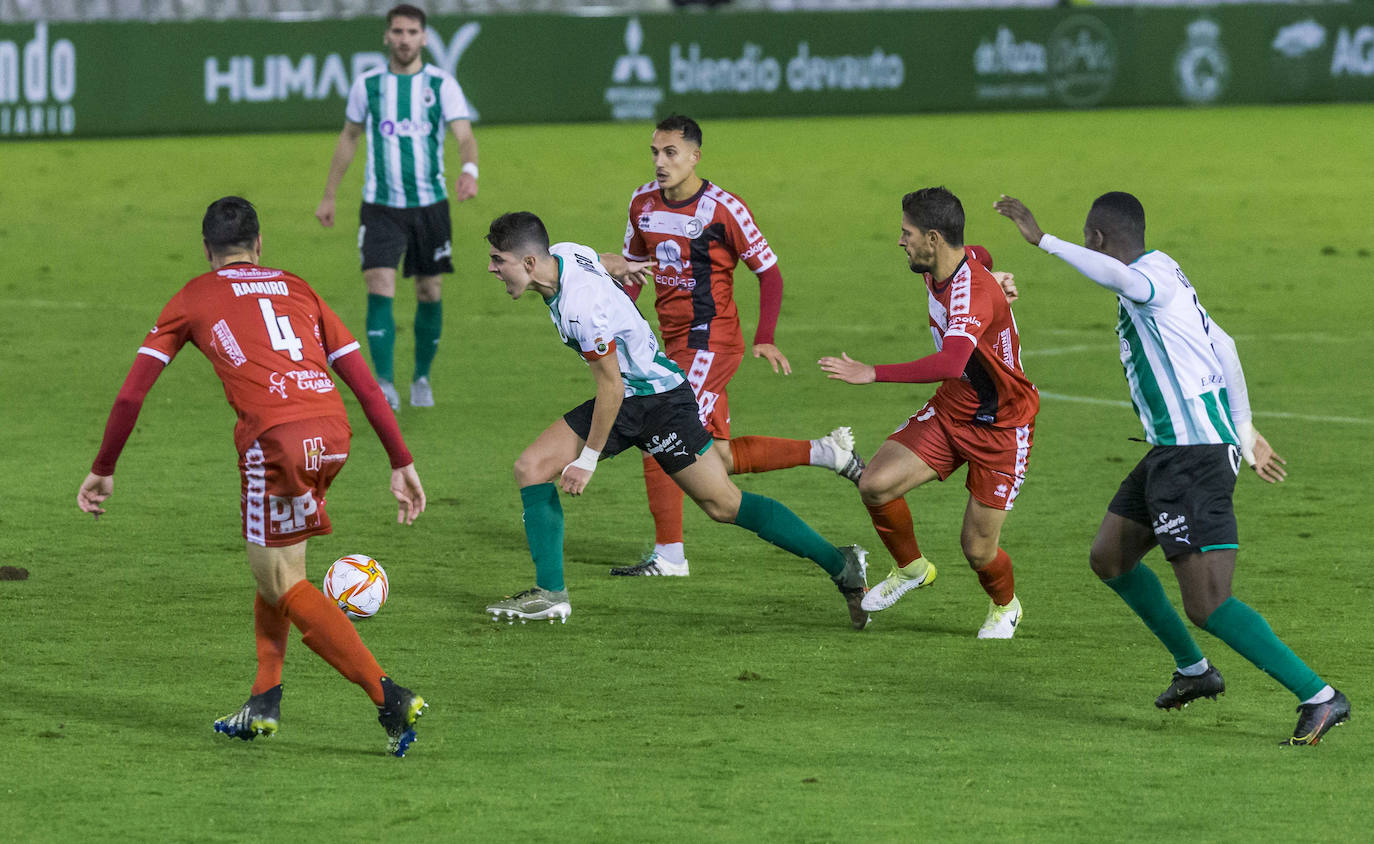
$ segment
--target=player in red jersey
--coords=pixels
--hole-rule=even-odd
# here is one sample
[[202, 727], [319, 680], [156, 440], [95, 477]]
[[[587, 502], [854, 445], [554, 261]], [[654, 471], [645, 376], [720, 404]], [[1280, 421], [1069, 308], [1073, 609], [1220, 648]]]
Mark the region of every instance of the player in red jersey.
[[347, 458], [351, 434], [344, 405], [327, 370], [329, 366], [353, 390], [387, 451], [392, 467], [391, 490], [399, 502], [398, 522], [409, 524], [425, 509], [425, 493], [387, 401], [359, 351], [358, 342], [324, 301], [301, 279], [285, 271], [260, 266], [261, 239], [256, 211], [248, 201], [231, 195], [208, 207], [202, 225], [204, 252], [213, 270], [190, 281], [168, 302], [140, 348], [109, 417], [98, 456], [76, 497], [79, 507], [97, 518], [106, 511], [100, 505], [113, 493], [113, 471], [150, 388], [185, 343], [192, 343], [208, 357], [238, 418], [235, 433], [241, 476], [241, 513], [249, 566], [257, 585], [254, 610], [258, 671], [248, 700], [239, 711], [214, 722], [215, 731], [246, 740], [276, 733], [279, 719], [282, 664], [291, 622], [302, 631], [304, 643], [370, 696], [388, 733], [388, 751], [401, 757], [415, 736], [413, 727], [426, 705], [422, 697], [390, 681], [343, 612], [306, 579], [306, 539], [332, 530], [325, 508], [325, 493]]
[[1014, 298], [1014, 280], [991, 274], [991, 258], [979, 247], [963, 247], [964, 212], [958, 198], [942, 187], [922, 189], [904, 196], [900, 242], [912, 271], [923, 275], [928, 295], [929, 321], [937, 352], [913, 362], [873, 367], [843, 355], [820, 359], [820, 366], [832, 377], [855, 385], [875, 382], [940, 383], [930, 401], [888, 438], [864, 471], [858, 488], [878, 532], [896, 563], [889, 577], [869, 591], [862, 605], [871, 612], [888, 608], [907, 592], [934, 582], [937, 570], [920, 552], [904, 493], [931, 480], [943, 480], [965, 462], [969, 467], [966, 485], [970, 493], [961, 535], [962, 551], [992, 601], [978, 638], [1012, 638], [1023, 613], [1015, 593], [1011, 559], [999, 546], [1000, 530], [1021, 488], [1031, 446], [1038, 394], [1021, 367], [1019, 335], [1008, 302]]
[[[643, 282], [654, 281], [655, 303], [666, 354], [684, 371], [697, 398], [701, 418], [730, 474], [757, 473], [803, 465], [819, 465], [857, 482], [864, 463], [854, 451], [851, 431], [845, 426], [813, 441], [754, 436], [731, 439], [727, 385], [742, 361], [745, 349], [733, 289], [733, 271], [741, 260], [759, 277], [760, 315], [752, 346], [753, 357], [767, 359], [775, 372], [791, 373], [790, 362], [773, 342], [784, 286], [776, 257], [743, 200], [695, 174], [701, 154], [702, 131], [693, 119], [675, 114], [656, 125], [651, 144], [656, 180], [637, 188], [630, 201], [623, 259], [654, 263], [653, 269], [631, 275], [624, 289], [637, 300]], [[616, 575], [687, 575], [689, 571], [683, 547], [683, 493], [651, 457], [643, 461], [650, 510], [655, 522], [655, 547], [639, 564], [611, 569]], [[602, 261], [620, 276], [620, 256], [606, 255]]]

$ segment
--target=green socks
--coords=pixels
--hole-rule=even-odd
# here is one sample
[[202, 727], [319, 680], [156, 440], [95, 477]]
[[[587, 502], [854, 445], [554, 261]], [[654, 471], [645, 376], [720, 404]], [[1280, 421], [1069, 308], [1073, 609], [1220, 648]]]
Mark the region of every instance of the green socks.
[[1128, 572], [1103, 581], [1141, 618], [1149, 629], [1167, 648], [1175, 660], [1176, 666], [1180, 668], [1195, 664], [1203, 659], [1203, 655], [1185, 626], [1182, 619], [1169, 601], [1155, 573], [1142, 562]]
[[442, 300], [434, 302], [417, 302], [417, 307], [414, 325], [415, 353], [415, 365], [413, 380], [429, 376], [431, 365], [436, 355], [442, 329]]
[[1324, 681], [1314, 672], [1281, 640], [1275, 635], [1267, 622], [1259, 613], [1234, 597], [1229, 597], [1207, 619], [1204, 628], [1277, 681], [1301, 700], [1306, 700], [1317, 694], [1325, 685]]
[[807, 558], [816, 563], [833, 577], [841, 573], [845, 567], [843, 554], [785, 506], [771, 498], [743, 492], [740, 508], [734, 523], [755, 533], [761, 538], [795, 555]]
[[394, 383], [394, 364], [395, 322], [392, 307], [394, 298], [370, 293], [367, 297], [366, 334], [375, 372], [378, 379]]
[[520, 488], [520, 493], [523, 509], [523, 522], [529, 548], [535, 565], [537, 586], [548, 591], [563, 591], [565, 587], [563, 568], [564, 519], [557, 489], [553, 483], [543, 483]]

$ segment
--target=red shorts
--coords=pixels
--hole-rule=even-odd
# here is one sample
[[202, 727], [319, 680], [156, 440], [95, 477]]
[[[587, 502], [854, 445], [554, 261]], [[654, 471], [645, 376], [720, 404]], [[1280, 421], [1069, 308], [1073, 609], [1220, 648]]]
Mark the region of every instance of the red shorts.
[[928, 403], [919, 413], [913, 416], [888, 438], [905, 446], [935, 470], [941, 482], [966, 462], [969, 466], [966, 488], [977, 501], [992, 508], [1010, 510], [1023, 482], [1032, 441], [1034, 423], [1014, 428], [997, 428], [949, 419]]
[[241, 513], [244, 537], [253, 544], [271, 547], [294, 545], [311, 536], [330, 533], [332, 529], [325, 507], [325, 493], [347, 459], [351, 433], [347, 420], [341, 417], [325, 417], [284, 423], [266, 430], [240, 455], [241, 491]]
[[669, 356], [687, 375], [687, 380], [697, 400], [702, 424], [714, 439], [730, 439], [730, 416], [726, 387], [742, 362], [743, 353], [724, 353], [684, 348], [668, 352]]

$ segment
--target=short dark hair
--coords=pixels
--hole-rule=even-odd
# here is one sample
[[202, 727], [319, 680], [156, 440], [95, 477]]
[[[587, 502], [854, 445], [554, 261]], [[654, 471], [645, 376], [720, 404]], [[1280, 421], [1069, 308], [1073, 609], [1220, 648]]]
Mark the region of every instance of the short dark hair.
[[204, 240], [214, 254], [221, 254], [236, 249], [251, 249], [260, 232], [259, 220], [255, 209], [251, 202], [239, 196], [227, 196], [213, 202], [206, 210], [202, 224], [202, 233]]
[[675, 113], [661, 120], [656, 127], [656, 131], [665, 132], [680, 132], [685, 140], [701, 146], [703, 138], [702, 131], [698, 123], [690, 117]]
[[418, 20], [423, 29], [426, 25], [427, 19], [424, 11], [418, 7], [410, 4], [400, 4], [389, 10], [386, 17], [388, 28], [395, 17], [405, 17]]
[[548, 252], [550, 241], [546, 228], [538, 216], [526, 211], [504, 213], [491, 222], [486, 238], [491, 245], [501, 252], [517, 252], [523, 248], [534, 247], [544, 254]]
[[1143, 206], [1137, 198], [1130, 193], [1115, 191], [1101, 195], [1093, 202], [1088, 215], [1088, 224], [1113, 239], [1144, 244], [1145, 218]]
[[958, 247], [964, 244], [965, 214], [960, 200], [946, 188], [941, 186], [925, 188], [908, 193], [903, 197], [902, 208], [904, 215], [919, 228], [925, 231], [933, 230], [939, 232], [949, 246]]

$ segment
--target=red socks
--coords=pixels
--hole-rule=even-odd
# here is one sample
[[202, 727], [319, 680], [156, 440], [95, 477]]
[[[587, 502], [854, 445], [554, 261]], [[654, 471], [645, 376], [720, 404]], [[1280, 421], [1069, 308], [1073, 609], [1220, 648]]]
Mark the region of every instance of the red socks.
[[261, 595], [256, 594], [254, 607], [255, 633], [258, 667], [258, 672], [251, 690], [252, 695], [260, 694], [281, 683], [282, 670], [290, 625], [289, 619], [281, 610], [267, 602]]
[[1014, 597], [1014, 577], [1011, 559], [1003, 549], [999, 548], [996, 557], [987, 567], [975, 570], [981, 585], [996, 605], [1005, 606], [1011, 602]]
[[909, 508], [904, 498], [899, 497], [882, 505], [867, 507], [876, 530], [887, 549], [899, 566], [903, 567], [922, 556], [914, 532], [914, 525]]
[[644, 459], [644, 477], [650, 511], [655, 524], [655, 543], [662, 545], [683, 542], [683, 513], [684, 493], [653, 458], [646, 455]]
[[799, 440], [760, 436], [748, 436], [729, 440], [735, 474], [760, 473], [810, 464], [810, 440]]
[[290, 588], [280, 600], [278, 607], [283, 614], [302, 631], [304, 643], [349, 680], [361, 686], [376, 705], [383, 705], [384, 695], [380, 681], [384, 673], [374, 657], [362, 642], [354, 626], [343, 612], [307, 580], [302, 580]]

